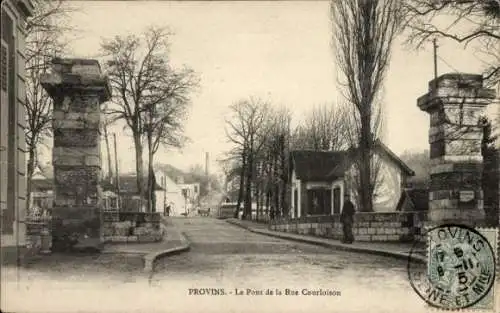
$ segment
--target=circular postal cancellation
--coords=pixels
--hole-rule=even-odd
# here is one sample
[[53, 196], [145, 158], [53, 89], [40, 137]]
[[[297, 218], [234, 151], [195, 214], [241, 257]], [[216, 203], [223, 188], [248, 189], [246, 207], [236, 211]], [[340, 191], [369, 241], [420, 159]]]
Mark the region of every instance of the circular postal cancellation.
[[[414, 243], [408, 259], [408, 276], [412, 287], [420, 297], [432, 307], [447, 310], [456, 310], [468, 308], [494, 311], [496, 266], [498, 241], [498, 230], [494, 228], [478, 228], [474, 229], [463, 225], [453, 224], [447, 224], [429, 228], [422, 234], [422, 238]], [[427, 242], [426, 251], [419, 251], [418, 247], [425, 245]]]

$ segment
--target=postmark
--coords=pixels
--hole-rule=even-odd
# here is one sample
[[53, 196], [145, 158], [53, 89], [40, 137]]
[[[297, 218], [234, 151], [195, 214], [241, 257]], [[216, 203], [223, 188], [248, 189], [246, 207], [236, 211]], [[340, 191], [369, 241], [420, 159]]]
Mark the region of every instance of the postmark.
[[425, 263], [421, 262], [416, 262], [415, 257], [418, 252], [416, 248], [419, 244], [415, 243], [408, 261], [408, 276], [412, 287], [419, 296], [432, 307], [449, 310], [470, 309], [494, 310], [495, 305], [494, 298], [498, 239], [498, 229], [474, 229], [463, 225], [453, 224], [447, 224], [428, 229], [422, 236], [427, 243]]

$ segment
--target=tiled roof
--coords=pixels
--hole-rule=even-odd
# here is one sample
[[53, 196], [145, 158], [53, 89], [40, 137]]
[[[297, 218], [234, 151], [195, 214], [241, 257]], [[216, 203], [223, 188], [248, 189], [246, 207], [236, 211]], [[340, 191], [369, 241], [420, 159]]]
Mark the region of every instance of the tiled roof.
[[[298, 179], [312, 181], [330, 181], [343, 176], [348, 167], [357, 155], [358, 149], [350, 149], [342, 151], [329, 151], [299, 150], [290, 152], [291, 159], [290, 170], [295, 170]], [[414, 171], [412, 170], [383, 143], [378, 140], [375, 143], [375, 149], [384, 154], [399, 166], [407, 175], [414, 176]]]
[[343, 175], [345, 171], [346, 160], [348, 155], [348, 151], [325, 151], [303, 150], [291, 151], [291, 170], [295, 170], [296, 175], [298, 179], [311, 181], [332, 180]]

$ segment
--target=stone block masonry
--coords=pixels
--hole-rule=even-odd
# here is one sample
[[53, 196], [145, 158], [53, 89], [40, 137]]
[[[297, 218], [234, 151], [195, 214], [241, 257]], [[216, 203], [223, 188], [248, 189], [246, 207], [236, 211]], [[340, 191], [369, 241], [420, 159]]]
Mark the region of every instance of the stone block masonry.
[[[385, 242], [410, 242], [419, 234], [419, 222], [426, 219], [425, 212], [394, 212], [390, 213], [356, 213], [353, 228], [353, 232], [356, 241], [361, 241], [374, 242], [378, 241]], [[333, 215], [331, 216], [313, 216], [290, 219], [275, 220], [270, 225], [271, 230], [301, 234], [334, 239], [341, 239], [343, 235], [342, 230], [342, 226], [339, 215]]]
[[430, 114], [430, 124], [429, 137], [431, 164], [429, 207], [429, 222], [435, 224], [448, 222], [465, 224], [473, 226], [484, 222], [483, 197], [481, 186], [481, 179], [483, 162], [481, 152], [482, 128], [480, 118], [485, 115], [485, 109], [495, 98], [495, 90], [484, 88], [482, 75], [458, 74], [444, 74], [429, 82], [429, 92], [417, 100], [418, 108]]
[[100, 104], [110, 99], [111, 95], [110, 88], [106, 77], [101, 74], [100, 66], [96, 60], [76, 59], [54, 59], [52, 73], [42, 76], [42, 84], [54, 101], [53, 129], [54, 137], [53, 159], [54, 173], [54, 203], [52, 215], [52, 224], [53, 250], [65, 250], [76, 247], [85, 249], [90, 247], [99, 249], [103, 240], [101, 210], [101, 190], [99, 184], [99, 180], [101, 168], [100, 151]]

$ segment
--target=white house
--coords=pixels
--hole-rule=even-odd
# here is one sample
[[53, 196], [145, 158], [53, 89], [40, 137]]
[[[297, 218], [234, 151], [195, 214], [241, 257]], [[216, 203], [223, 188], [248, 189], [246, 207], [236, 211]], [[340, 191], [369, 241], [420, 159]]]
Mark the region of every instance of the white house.
[[197, 207], [199, 203], [200, 197], [200, 183], [193, 183], [189, 184], [179, 184], [180, 189], [181, 188], [184, 199], [184, 204], [183, 208], [189, 212]]
[[155, 174], [157, 182], [162, 188], [163, 190], [157, 192], [156, 200], [157, 212], [164, 212], [166, 206], [170, 205], [171, 209], [171, 215], [178, 215], [184, 212], [185, 200], [184, 195], [183, 197], [182, 189], [174, 180], [161, 170], [156, 170]]
[[[344, 151], [314, 151], [310, 150], [292, 151], [290, 156], [291, 186], [291, 217], [297, 217], [315, 215], [323, 215], [340, 214], [343, 206], [344, 194], [348, 194], [352, 202], [356, 205], [356, 209], [359, 210], [359, 200], [356, 185], [358, 172], [354, 161], [357, 153], [355, 149]], [[375, 154], [373, 161], [374, 176], [377, 180], [374, 195], [373, 208], [374, 212], [392, 212], [397, 211], [404, 193], [404, 188], [407, 176], [413, 176], [414, 172], [401, 160], [381, 142], [377, 141], [375, 145]]]

